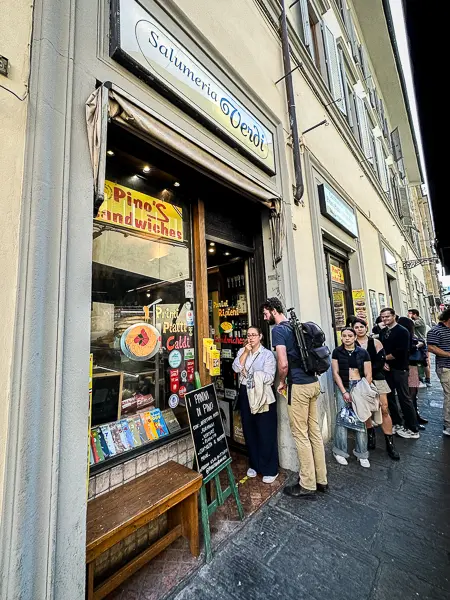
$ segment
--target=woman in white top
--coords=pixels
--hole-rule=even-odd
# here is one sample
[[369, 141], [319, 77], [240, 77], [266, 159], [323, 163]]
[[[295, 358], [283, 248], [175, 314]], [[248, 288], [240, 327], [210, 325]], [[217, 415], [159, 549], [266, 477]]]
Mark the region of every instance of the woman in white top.
[[[277, 409], [275, 399], [270, 389], [275, 377], [276, 369], [276, 361], [273, 353], [262, 345], [262, 334], [260, 328], [252, 326], [248, 329], [246, 345], [240, 349], [233, 363], [233, 370], [239, 374], [239, 393], [238, 406], [241, 412], [243, 430], [249, 457], [249, 468], [247, 472], [247, 477], [256, 477], [258, 473], [262, 474], [264, 483], [272, 483], [278, 475]], [[258, 412], [252, 413], [249, 401], [248, 389], [254, 388], [255, 382], [255, 374], [259, 382], [263, 383], [265, 388], [270, 387], [266, 396], [266, 402], [258, 407]]]

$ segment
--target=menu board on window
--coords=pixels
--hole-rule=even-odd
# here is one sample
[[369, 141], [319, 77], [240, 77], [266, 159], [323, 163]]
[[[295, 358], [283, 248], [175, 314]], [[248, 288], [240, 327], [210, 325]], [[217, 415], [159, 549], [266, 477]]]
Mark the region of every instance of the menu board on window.
[[214, 385], [209, 385], [185, 394], [185, 399], [198, 467], [198, 471], [205, 477], [223, 465], [230, 457], [229, 452]]
[[352, 293], [354, 308], [354, 313], [357, 317], [362, 319], [367, 322], [368, 321], [366, 301], [365, 291], [362, 289], [358, 290], [353, 290]]
[[346, 320], [345, 303], [344, 294], [343, 290], [333, 290], [333, 299], [334, 309], [335, 325], [336, 329], [340, 329], [344, 327]]

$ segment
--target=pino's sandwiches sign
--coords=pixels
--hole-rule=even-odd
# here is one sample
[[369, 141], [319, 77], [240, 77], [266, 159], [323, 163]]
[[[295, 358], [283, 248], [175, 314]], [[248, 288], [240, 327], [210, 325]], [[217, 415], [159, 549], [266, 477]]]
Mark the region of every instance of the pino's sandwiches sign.
[[115, 0], [116, 9], [113, 13], [113, 29], [111, 53], [114, 58], [142, 74], [147, 75], [188, 106], [207, 125], [211, 126], [232, 144], [237, 143], [249, 157], [270, 174], [275, 174], [273, 136], [255, 116], [244, 106], [170, 33], [136, 0]]

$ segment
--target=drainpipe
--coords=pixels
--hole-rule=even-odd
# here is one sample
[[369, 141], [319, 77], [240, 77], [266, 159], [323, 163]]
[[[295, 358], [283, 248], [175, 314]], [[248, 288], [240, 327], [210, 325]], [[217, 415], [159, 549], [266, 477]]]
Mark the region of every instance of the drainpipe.
[[299, 205], [304, 192], [304, 188], [301, 161], [298, 129], [291, 67], [290, 56], [285, 0], [281, 0], [282, 11], [281, 16], [281, 33], [283, 60], [284, 64], [286, 92], [292, 141], [293, 149], [293, 156], [295, 180], [294, 199], [294, 204]]

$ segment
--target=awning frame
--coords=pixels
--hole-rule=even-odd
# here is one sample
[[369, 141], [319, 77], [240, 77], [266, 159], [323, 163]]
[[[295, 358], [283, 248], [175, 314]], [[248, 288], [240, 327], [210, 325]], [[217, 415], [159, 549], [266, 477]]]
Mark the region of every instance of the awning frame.
[[[86, 104], [86, 116], [89, 146], [94, 178], [94, 218], [98, 215], [98, 211], [104, 200], [107, 147], [107, 133], [108, 123], [113, 121], [157, 146], [164, 147], [165, 151], [223, 184], [254, 201], [259, 201], [271, 210], [270, 224], [272, 243], [272, 251], [274, 266], [281, 260], [284, 235], [284, 226], [283, 203], [278, 193], [273, 189], [259, 181], [249, 173], [238, 170], [234, 164], [185, 132], [124, 90], [110, 82], [104, 82], [92, 93]], [[147, 129], [138, 123], [148, 118]], [[180, 139], [180, 145], [175, 144], [177, 135]], [[184, 152], [178, 149], [185, 144]]]

